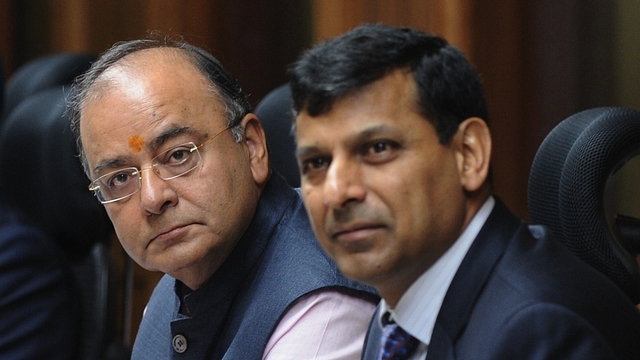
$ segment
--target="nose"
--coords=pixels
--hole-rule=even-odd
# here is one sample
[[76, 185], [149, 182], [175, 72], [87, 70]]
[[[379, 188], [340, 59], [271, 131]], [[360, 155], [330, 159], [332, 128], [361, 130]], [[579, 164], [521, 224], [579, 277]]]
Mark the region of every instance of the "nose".
[[153, 168], [149, 167], [140, 170], [141, 182], [140, 196], [141, 198], [141, 208], [148, 214], [161, 214], [168, 208], [177, 205], [178, 197], [177, 192], [171, 187], [167, 180], [164, 180], [160, 178]]
[[327, 171], [323, 188], [323, 201], [326, 206], [337, 209], [345, 207], [352, 203], [362, 202], [366, 195], [366, 189], [362, 175], [362, 170], [356, 162], [348, 159], [334, 158], [328, 168]]

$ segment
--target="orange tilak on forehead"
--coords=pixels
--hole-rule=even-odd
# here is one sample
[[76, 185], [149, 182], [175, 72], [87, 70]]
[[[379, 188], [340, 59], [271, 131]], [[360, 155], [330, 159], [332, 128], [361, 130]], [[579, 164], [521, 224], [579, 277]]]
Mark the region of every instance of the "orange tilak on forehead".
[[134, 135], [129, 138], [128, 143], [128, 144], [130, 148], [134, 153], [138, 153], [141, 152], [144, 144], [144, 140], [138, 135]]

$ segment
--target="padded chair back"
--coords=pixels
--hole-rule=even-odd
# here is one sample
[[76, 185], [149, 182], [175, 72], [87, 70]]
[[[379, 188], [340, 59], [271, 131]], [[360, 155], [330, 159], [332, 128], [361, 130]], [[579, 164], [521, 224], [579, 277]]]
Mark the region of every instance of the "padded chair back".
[[5, 91], [4, 108], [1, 113], [3, 120], [23, 100], [38, 92], [49, 88], [70, 85], [76, 77], [86, 70], [96, 58], [95, 54], [71, 52], [65, 53], [57, 53], [41, 57], [31, 61], [20, 67], [7, 82]]
[[[623, 108], [597, 108], [578, 113], [564, 120], [552, 130], [542, 143], [535, 157], [529, 178], [528, 201], [532, 223], [547, 225], [557, 239], [578, 256], [616, 283], [636, 304], [640, 303], [640, 277], [637, 257], [640, 252], [640, 220], [614, 213], [614, 221], [607, 220], [611, 217], [605, 213], [605, 188], [608, 179], [630, 159], [640, 153], [640, 112]], [[640, 199], [631, 199], [639, 204]]]
[[0, 58], [0, 118], [3, 114], [4, 102], [5, 80], [4, 71], [4, 65], [1, 55]]
[[76, 155], [75, 141], [71, 133], [67, 119], [63, 114], [65, 110], [65, 97], [62, 88], [52, 88], [38, 93], [24, 100], [7, 118], [0, 131], [0, 190], [5, 193], [9, 201], [29, 215], [41, 226], [43, 230], [57, 240], [72, 260], [83, 257], [95, 243], [108, 241], [112, 228], [102, 205], [96, 200], [87, 187], [89, 182]]
[[286, 85], [282, 85], [266, 95], [256, 107], [255, 112], [262, 124], [266, 134], [271, 167], [282, 175], [292, 187], [300, 187], [300, 175], [295, 152], [295, 140], [292, 129], [294, 119], [292, 111], [292, 101], [290, 88]]
[[[89, 182], [76, 155], [75, 141], [70, 129], [70, 122], [65, 113], [65, 101], [66, 97], [64, 84], [58, 84], [34, 91], [19, 102], [8, 115], [0, 128], [0, 190], [10, 203], [32, 218], [41, 229], [58, 242], [69, 258], [74, 275], [81, 304], [81, 359], [124, 359], [129, 357], [129, 351], [122, 341], [117, 340], [116, 307], [117, 295], [109, 245], [114, 233], [111, 223], [103, 207], [88, 189]], [[58, 68], [57, 57], [48, 57], [55, 60], [53, 68]], [[42, 84], [49, 84], [51, 79], [43, 79]], [[24, 83], [32, 83], [31, 79]]]

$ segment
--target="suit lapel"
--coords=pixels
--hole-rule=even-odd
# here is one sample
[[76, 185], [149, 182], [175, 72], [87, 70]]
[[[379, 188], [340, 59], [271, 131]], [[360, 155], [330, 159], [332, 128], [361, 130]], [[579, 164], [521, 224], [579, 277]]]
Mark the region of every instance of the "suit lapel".
[[362, 360], [376, 360], [379, 352], [381, 340], [383, 333], [378, 320], [379, 316], [380, 308], [379, 304], [370, 323], [368, 332], [367, 333], [364, 344], [364, 352], [362, 356]]
[[453, 343], [464, 328], [475, 303], [498, 261], [499, 261], [511, 239], [520, 227], [527, 227], [524, 223], [513, 215], [500, 200], [496, 198], [496, 202], [493, 210], [469, 250], [455, 276], [448, 290], [437, 318], [430, 344], [427, 359], [453, 359]]

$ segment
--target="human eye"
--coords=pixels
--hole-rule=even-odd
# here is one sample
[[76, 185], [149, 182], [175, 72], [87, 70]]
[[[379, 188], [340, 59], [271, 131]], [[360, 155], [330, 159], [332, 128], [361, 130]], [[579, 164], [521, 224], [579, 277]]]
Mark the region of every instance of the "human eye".
[[362, 153], [364, 160], [372, 163], [385, 162], [394, 158], [400, 146], [397, 142], [390, 140], [385, 139], [381, 140], [377, 140], [368, 142], [363, 147]]
[[110, 191], [115, 191], [122, 188], [126, 187], [131, 182], [134, 177], [133, 170], [128, 169], [126, 170], [118, 171], [105, 175], [104, 179], [101, 180], [101, 183], [105, 184]]
[[188, 144], [184, 144], [173, 148], [167, 151], [160, 156], [156, 159], [163, 165], [170, 166], [178, 166], [188, 162], [192, 155], [195, 145]]
[[314, 175], [318, 173], [327, 169], [330, 163], [330, 159], [326, 157], [310, 157], [312, 158], [305, 159], [301, 161], [301, 171], [303, 175], [307, 176]]

